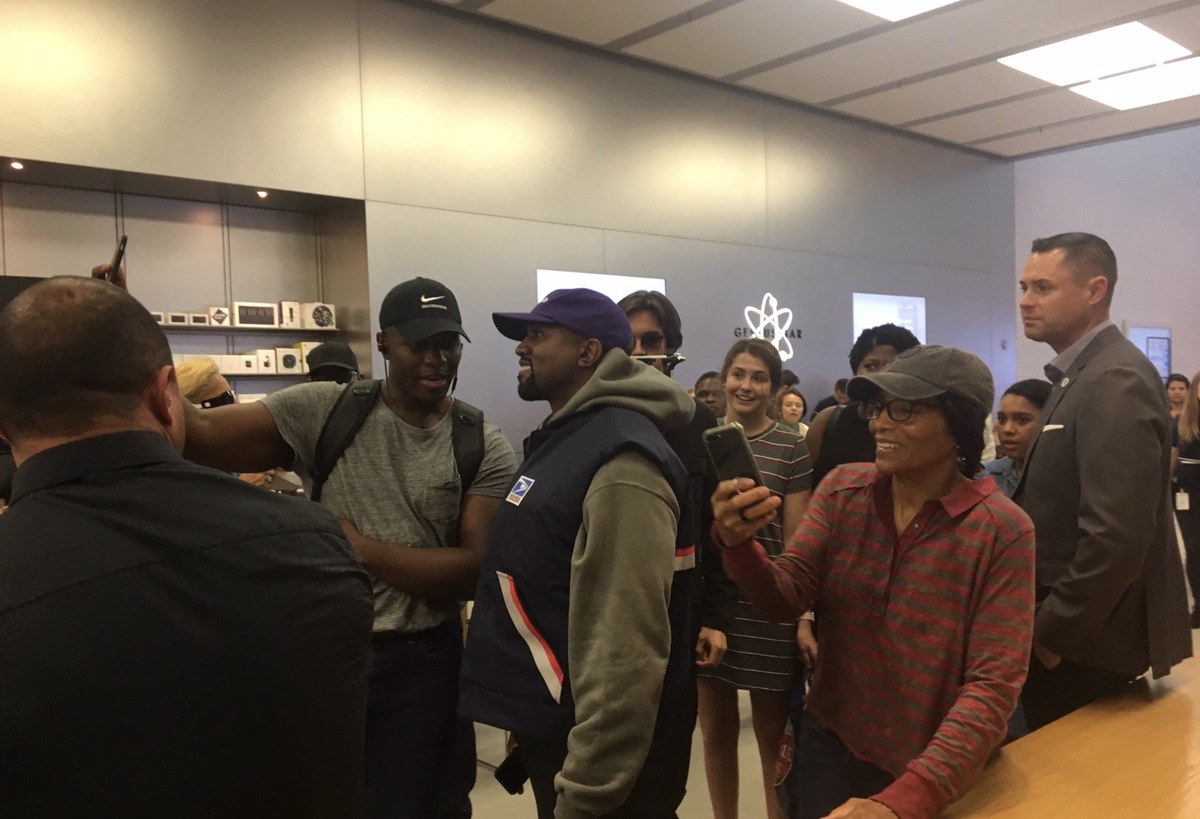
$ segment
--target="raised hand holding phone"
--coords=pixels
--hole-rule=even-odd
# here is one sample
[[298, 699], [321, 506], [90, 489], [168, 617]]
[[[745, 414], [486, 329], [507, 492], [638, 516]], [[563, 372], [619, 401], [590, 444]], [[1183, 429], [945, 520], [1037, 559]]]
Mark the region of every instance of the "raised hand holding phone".
[[121, 268], [128, 239], [127, 235], [122, 235], [119, 240], [110, 263], [98, 265], [92, 268], [91, 274], [92, 278], [104, 279], [117, 286], [127, 290], [127, 284], [124, 270]]

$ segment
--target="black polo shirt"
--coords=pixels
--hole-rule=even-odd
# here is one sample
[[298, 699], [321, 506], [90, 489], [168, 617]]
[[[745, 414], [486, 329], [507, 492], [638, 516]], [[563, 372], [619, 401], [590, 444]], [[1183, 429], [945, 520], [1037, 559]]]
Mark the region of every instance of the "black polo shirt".
[[363, 779], [363, 740], [372, 604], [369, 577], [355, 560], [335, 520], [315, 503], [278, 496], [182, 459], [164, 438], [148, 432], [121, 432], [61, 445], [31, 458], [16, 471], [10, 509], [0, 517], [0, 813], [7, 816], [346, 817], [357, 815]]

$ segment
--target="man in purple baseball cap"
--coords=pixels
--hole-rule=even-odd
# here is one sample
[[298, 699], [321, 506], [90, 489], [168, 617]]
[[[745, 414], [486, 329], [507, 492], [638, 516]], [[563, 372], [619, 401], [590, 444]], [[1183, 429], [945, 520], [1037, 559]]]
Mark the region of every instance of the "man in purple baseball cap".
[[562, 816], [642, 817], [671, 815], [670, 795], [660, 784], [668, 760], [663, 741], [685, 717], [691, 642], [687, 583], [695, 562], [694, 547], [677, 544], [678, 521], [687, 511], [687, 471], [662, 436], [687, 425], [696, 409], [691, 397], [663, 373], [629, 357], [633, 334], [624, 312], [608, 297], [588, 289], [556, 290], [528, 312], [492, 314], [499, 332], [518, 341], [518, 394], [527, 401], [546, 400], [552, 412], [528, 438], [516, 481], [495, 517], [485, 553], [461, 675], [460, 714], [512, 732], [533, 787], [540, 819]]

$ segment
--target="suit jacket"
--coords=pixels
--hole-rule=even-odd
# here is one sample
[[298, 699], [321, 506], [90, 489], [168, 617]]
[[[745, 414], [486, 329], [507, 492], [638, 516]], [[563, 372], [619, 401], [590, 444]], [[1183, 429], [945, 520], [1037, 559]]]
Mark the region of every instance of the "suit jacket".
[[1036, 527], [1038, 596], [1041, 601], [1035, 619], [1034, 639], [1056, 654], [1082, 664], [1137, 676], [1150, 667], [1157, 678], [1192, 653], [1183, 571], [1176, 540], [1169, 486], [1169, 415], [1160, 376], [1145, 356], [1113, 326], [1098, 334], [1054, 386], [1041, 416], [1041, 425], [1029, 451], [1025, 470], [1014, 498], [1030, 516]]

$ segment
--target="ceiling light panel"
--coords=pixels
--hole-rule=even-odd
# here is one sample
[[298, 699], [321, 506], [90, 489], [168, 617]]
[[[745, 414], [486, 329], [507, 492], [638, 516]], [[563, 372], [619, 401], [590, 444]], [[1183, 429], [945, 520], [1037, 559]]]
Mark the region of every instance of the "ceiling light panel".
[[1121, 111], [1200, 95], [1200, 56], [1133, 72], [1072, 87], [1071, 91]]
[[1056, 85], [1065, 86], [1096, 79], [1185, 57], [1191, 54], [1189, 50], [1140, 23], [1133, 22], [1055, 43], [1000, 59], [1000, 63]]
[[935, 9], [954, 4], [961, 0], [839, 0], [841, 2], [892, 22], [902, 20]]

